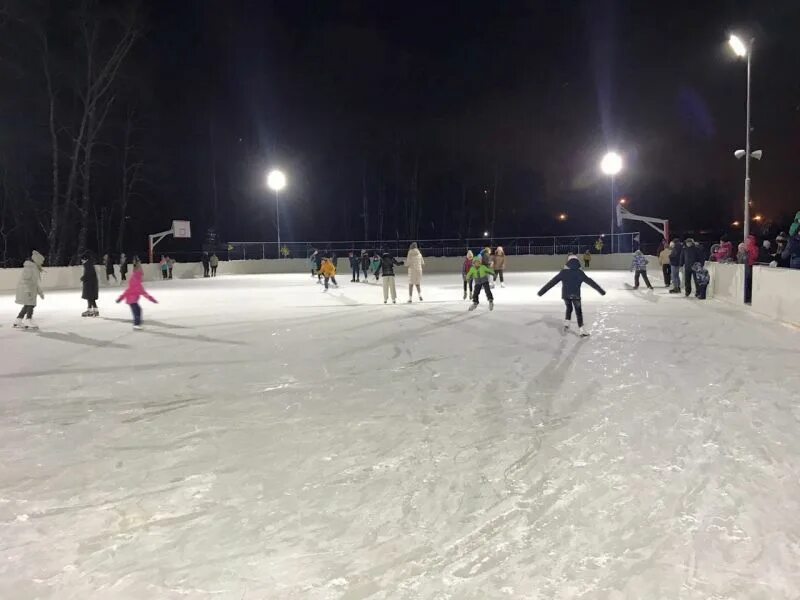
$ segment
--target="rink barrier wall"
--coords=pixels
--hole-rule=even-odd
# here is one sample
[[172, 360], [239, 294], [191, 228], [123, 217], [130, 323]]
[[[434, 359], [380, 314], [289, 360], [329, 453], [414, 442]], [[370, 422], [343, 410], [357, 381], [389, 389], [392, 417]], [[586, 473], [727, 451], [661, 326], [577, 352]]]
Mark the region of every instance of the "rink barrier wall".
[[[264, 259], [260, 260], [219, 261], [218, 276], [233, 275], [306, 273], [308, 268], [306, 259]], [[41, 284], [44, 290], [81, 289], [82, 266], [67, 267], [44, 267]], [[506, 272], [523, 271], [556, 271], [563, 267], [567, 256], [524, 255], [507, 258]], [[430, 257], [425, 259], [424, 273], [431, 274], [461, 273], [463, 257]], [[599, 255], [593, 257], [590, 270], [625, 270], [630, 268], [631, 255], [621, 254], [617, 255]], [[201, 263], [175, 263], [173, 271], [173, 279], [188, 279], [203, 278], [203, 268]], [[21, 273], [22, 268], [0, 269], [0, 292], [14, 292]], [[161, 279], [159, 264], [143, 264], [146, 281]], [[97, 264], [96, 269], [101, 287], [120, 287], [112, 278], [110, 284], [106, 282], [105, 267]], [[341, 276], [350, 275], [348, 257], [340, 257], [338, 271]], [[651, 269], [658, 269], [656, 257], [649, 257]], [[398, 275], [405, 275], [405, 267], [397, 267]], [[119, 265], [114, 270], [119, 279]]]
[[707, 298], [713, 298], [737, 305], [744, 306], [744, 265], [736, 264], [725, 264], [709, 262], [706, 266], [710, 276], [710, 283], [707, 292]]
[[800, 270], [794, 269], [780, 269], [763, 266], [754, 266], [753, 271], [753, 292], [751, 308], [754, 312], [773, 319], [800, 327]]

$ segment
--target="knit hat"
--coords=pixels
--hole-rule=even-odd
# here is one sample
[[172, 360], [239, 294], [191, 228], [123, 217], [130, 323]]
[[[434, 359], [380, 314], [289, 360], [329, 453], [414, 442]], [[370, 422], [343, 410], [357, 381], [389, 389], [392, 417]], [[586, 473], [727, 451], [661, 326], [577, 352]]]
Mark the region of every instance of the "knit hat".
[[45, 257], [39, 252], [35, 250], [32, 253], [31, 258], [32, 262], [33, 262], [40, 268], [42, 267], [45, 260]]
[[482, 265], [482, 261], [479, 257], [475, 257], [473, 260], [473, 266], [480, 266]]

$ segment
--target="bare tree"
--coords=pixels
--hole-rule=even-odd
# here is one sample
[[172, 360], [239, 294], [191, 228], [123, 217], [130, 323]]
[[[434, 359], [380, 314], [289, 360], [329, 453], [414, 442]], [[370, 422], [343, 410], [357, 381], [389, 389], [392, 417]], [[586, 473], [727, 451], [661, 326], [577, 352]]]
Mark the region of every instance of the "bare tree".
[[[82, 103], [82, 114], [72, 147], [63, 214], [60, 218], [62, 228], [66, 226], [76, 187], [81, 163], [81, 151], [88, 152], [90, 160], [82, 162], [85, 167], [84, 178], [90, 178], [91, 162], [91, 149], [102, 121], [112, 101], [107, 96], [121, 66], [140, 33], [138, 17], [135, 11], [131, 10], [121, 20], [122, 29], [111, 44], [112, 50], [104, 60], [99, 57], [102, 51], [99, 42], [100, 35], [106, 32], [110, 22], [90, 9], [88, 0], [83, 5], [80, 16], [80, 29], [85, 52], [86, 70], [85, 88], [79, 93]], [[80, 208], [80, 228], [78, 244], [78, 253], [85, 251], [86, 233], [88, 229], [90, 196], [88, 188], [84, 187], [85, 192]], [[60, 235], [55, 261], [61, 265], [66, 252], [67, 235]]]
[[144, 164], [142, 160], [136, 160], [134, 156], [135, 147], [132, 139], [135, 127], [136, 111], [129, 107], [126, 113], [126, 117], [122, 150], [121, 169], [121, 186], [119, 200], [119, 226], [117, 236], [116, 248], [118, 252], [122, 252], [124, 248], [124, 238], [127, 215], [128, 205], [136, 187], [142, 180], [141, 175], [142, 168]]

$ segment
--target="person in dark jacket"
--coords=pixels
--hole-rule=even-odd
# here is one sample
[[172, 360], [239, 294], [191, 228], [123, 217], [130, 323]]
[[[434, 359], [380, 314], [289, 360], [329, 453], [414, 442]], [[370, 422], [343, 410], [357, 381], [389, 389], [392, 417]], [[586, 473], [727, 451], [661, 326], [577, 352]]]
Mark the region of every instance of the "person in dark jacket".
[[[692, 282], [696, 273], [692, 269], [693, 265], [698, 262], [702, 264], [705, 262], [701, 251], [692, 238], [686, 238], [681, 256], [681, 265], [684, 269], [684, 282], [685, 296], [688, 297], [692, 294]], [[696, 288], [696, 280], [695, 285]]]
[[383, 291], [384, 303], [387, 303], [389, 295], [391, 295], [393, 303], [396, 303], [396, 292], [394, 266], [400, 266], [404, 264], [403, 261], [398, 261], [388, 252], [384, 252], [381, 257], [380, 269], [383, 280]]
[[692, 267], [696, 284], [696, 298], [704, 300], [706, 299], [707, 290], [710, 280], [710, 276], [708, 270], [704, 268], [700, 262], [695, 262]]
[[97, 273], [95, 269], [95, 261], [94, 256], [90, 253], [86, 253], [82, 259], [83, 270], [83, 274], [81, 278], [82, 286], [82, 298], [87, 301], [87, 310], [82, 313], [81, 317], [95, 317], [99, 316], [99, 312], [96, 302], [99, 295], [99, 283]]
[[800, 228], [795, 228], [795, 224], [791, 227], [796, 230], [793, 233], [790, 229], [790, 235], [791, 235], [785, 248], [781, 254], [781, 257], [784, 261], [788, 261], [789, 268], [796, 269], [800, 269]]
[[564, 324], [564, 329], [569, 330], [573, 309], [576, 313], [580, 336], [585, 337], [590, 334], [584, 329], [584, 325], [581, 300], [581, 286], [584, 282], [602, 295], [607, 294], [600, 286], [580, 269], [580, 262], [575, 255], [568, 257], [566, 266], [538, 292], [538, 296], [542, 296], [558, 283], [562, 283], [562, 298], [566, 306], [566, 312]]
[[681, 259], [683, 250], [683, 246], [678, 238], [674, 238], [670, 244], [671, 251], [670, 254], [671, 279], [672, 287], [669, 293], [680, 293], [681, 291], [680, 273]]
[[360, 282], [360, 260], [358, 256], [356, 256], [354, 252], [350, 251], [348, 255], [349, 263], [352, 273], [351, 282]]
[[120, 281], [127, 281], [128, 263], [128, 259], [125, 253], [120, 254]]
[[110, 253], [103, 256], [105, 268], [107, 282], [110, 282], [110, 277], [114, 277], [115, 283], [117, 283], [117, 278], [115, 274], [115, 270], [114, 265], [113, 258]]
[[[204, 274], [204, 278], [208, 278], [210, 276], [209, 272], [210, 268], [210, 260], [209, 256], [207, 252], [203, 252], [201, 260]], [[168, 268], [169, 270], [169, 262], [167, 262]]]
[[322, 280], [321, 267], [323, 259], [323, 253], [315, 250], [314, 259], [316, 267], [316, 272], [318, 281], [317, 282], [318, 284], [322, 284]]
[[368, 278], [371, 261], [368, 253], [366, 250], [362, 250], [360, 256], [360, 268], [363, 275], [363, 279], [364, 283], [368, 283]]

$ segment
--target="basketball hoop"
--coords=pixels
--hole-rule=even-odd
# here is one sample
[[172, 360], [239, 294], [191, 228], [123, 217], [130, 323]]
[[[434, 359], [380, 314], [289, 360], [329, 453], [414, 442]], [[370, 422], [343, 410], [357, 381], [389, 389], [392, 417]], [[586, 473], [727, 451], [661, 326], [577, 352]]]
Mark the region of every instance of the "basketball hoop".
[[157, 233], [149, 235], [149, 242], [148, 246], [149, 254], [149, 262], [153, 264], [154, 258], [154, 247], [167, 236], [170, 235], [177, 239], [187, 239], [191, 238], [191, 230], [190, 221], [186, 220], [173, 220], [171, 229]]

